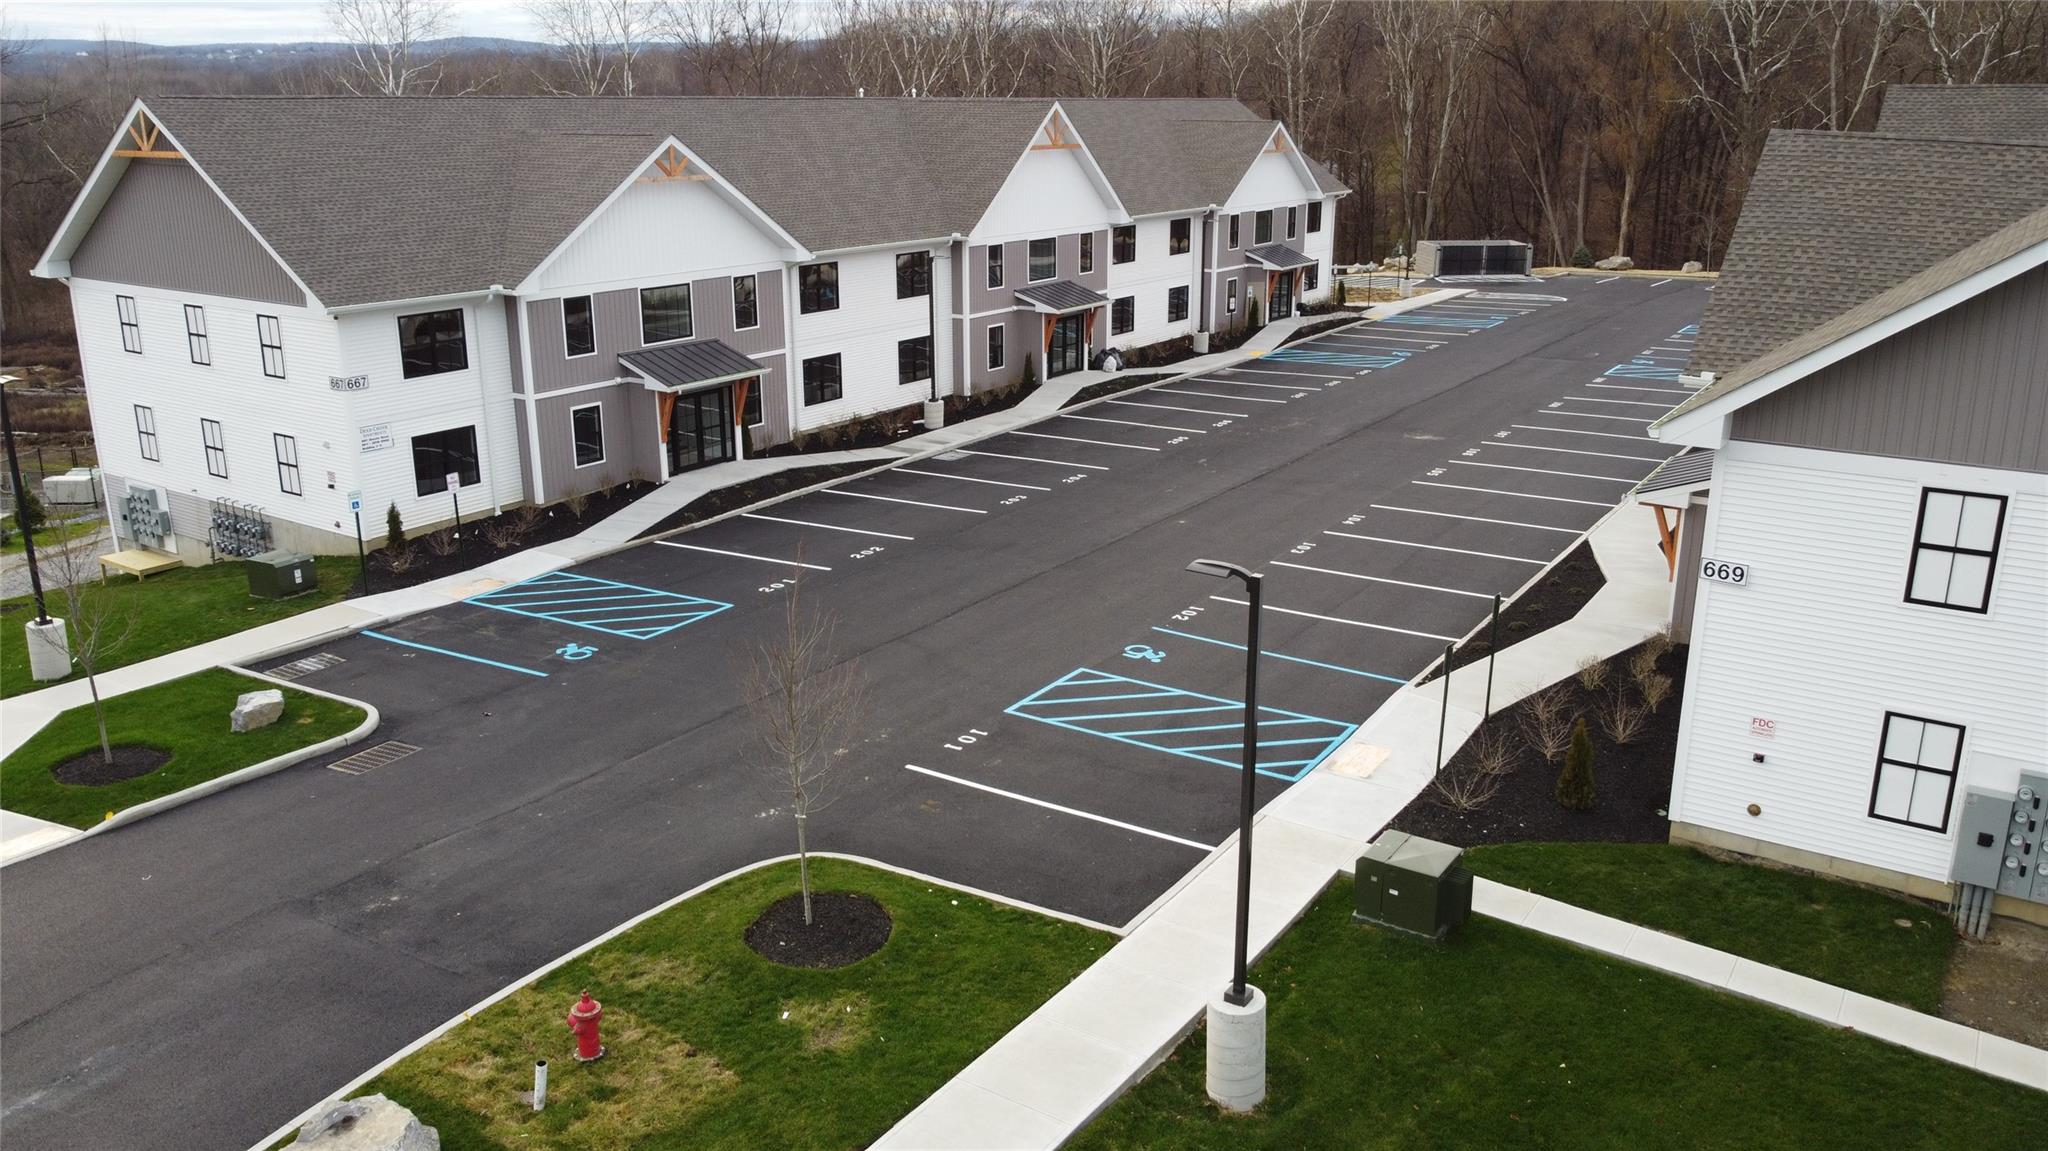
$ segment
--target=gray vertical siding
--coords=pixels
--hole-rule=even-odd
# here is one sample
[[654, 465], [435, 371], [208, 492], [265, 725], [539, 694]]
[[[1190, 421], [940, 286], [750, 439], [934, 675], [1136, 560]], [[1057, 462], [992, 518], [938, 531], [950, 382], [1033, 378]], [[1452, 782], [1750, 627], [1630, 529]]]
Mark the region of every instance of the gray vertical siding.
[[[659, 479], [658, 463], [650, 470], [642, 460], [640, 440], [659, 442], [652, 394], [636, 382], [560, 396], [542, 396], [534, 404], [539, 430], [539, 449], [549, 502], [610, 487], [634, 477], [637, 468], [640, 479]], [[601, 405], [606, 459], [602, 463], [580, 468], [575, 465], [571, 410], [593, 403]]]
[[[592, 300], [597, 354], [571, 359], [565, 355], [560, 297], [530, 301], [528, 307], [536, 386], [539, 391], [601, 383], [621, 376], [617, 355], [642, 348], [638, 288], [595, 293]], [[757, 274], [758, 327], [735, 332], [731, 276], [691, 280], [692, 339], [719, 339], [747, 355], [784, 347], [783, 276], [780, 268], [765, 268]]]
[[1709, 510], [1709, 500], [1697, 496], [1684, 510], [1679, 528], [1679, 550], [1673, 575], [1675, 583], [1669, 623], [1673, 639], [1679, 643], [1690, 643], [1690, 634], [1698, 587], [1700, 562], [1702, 558], [1704, 532]]
[[1014, 288], [1026, 284], [1028, 253], [1028, 244], [1024, 241], [1013, 241], [1003, 245], [1004, 286], [997, 289], [987, 288], [986, 245], [969, 246], [968, 297], [970, 315], [1014, 306]]
[[71, 270], [81, 278], [304, 307], [306, 295], [193, 169], [182, 161], [133, 160], [72, 257]]
[[1730, 432], [1732, 439], [2048, 473], [2048, 279], [2048, 268], [2037, 268], [1736, 411]]

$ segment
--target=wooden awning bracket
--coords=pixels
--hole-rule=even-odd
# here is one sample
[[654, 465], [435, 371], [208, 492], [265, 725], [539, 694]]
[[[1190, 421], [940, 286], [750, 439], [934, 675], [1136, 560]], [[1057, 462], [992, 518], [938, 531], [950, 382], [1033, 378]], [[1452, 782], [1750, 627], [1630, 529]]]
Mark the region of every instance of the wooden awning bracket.
[[1667, 580], [1675, 580], [1679, 544], [1678, 535], [1683, 522], [1684, 510], [1671, 508], [1671, 517], [1667, 522], [1666, 507], [1659, 505], [1651, 505], [1657, 521], [1659, 536], [1659, 548], [1667, 560]]
[[183, 154], [173, 149], [159, 149], [160, 128], [149, 119], [146, 113], [138, 111], [135, 118], [127, 127], [127, 134], [134, 144], [133, 148], [116, 149], [112, 154], [117, 157], [134, 158], [184, 160]]

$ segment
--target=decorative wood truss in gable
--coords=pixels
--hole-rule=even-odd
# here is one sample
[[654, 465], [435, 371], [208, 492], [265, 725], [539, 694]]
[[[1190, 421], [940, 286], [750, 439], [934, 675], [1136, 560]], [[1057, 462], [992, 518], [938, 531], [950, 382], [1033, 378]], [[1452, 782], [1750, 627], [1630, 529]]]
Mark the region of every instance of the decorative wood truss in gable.
[[1057, 111], [1049, 116], [1042, 130], [1044, 134], [1044, 141], [1032, 144], [1030, 150], [1072, 150], [1080, 148], [1080, 144], [1068, 136], [1068, 129], [1064, 119]]
[[149, 119], [145, 112], [138, 110], [133, 120], [127, 127], [127, 132], [135, 147], [116, 149], [113, 156], [127, 158], [184, 160], [183, 154], [174, 149], [157, 147], [161, 134], [159, 126]]
[[1285, 134], [1276, 130], [1269, 140], [1268, 146], [1264, 150], [1264, 154], [1277, 154], [1282, 155], [1287, 154], [1292, 150], [1289, 145]]
[[640, 176], [637, 182], [650, 183], [677, 181], [702, 182], [710, 179], [708, 173], [690, 171], [690, 158], [674, 145], [670, 144], [653, 159], [656, 172]]

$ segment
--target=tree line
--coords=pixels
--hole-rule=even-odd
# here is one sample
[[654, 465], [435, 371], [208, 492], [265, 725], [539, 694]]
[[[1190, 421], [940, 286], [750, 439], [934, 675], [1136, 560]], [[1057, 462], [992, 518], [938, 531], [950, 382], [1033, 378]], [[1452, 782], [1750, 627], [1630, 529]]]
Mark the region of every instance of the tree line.
[[1302, 146], [1355, 190], [1339, 207], [1338, 258], [1382, 258], [1414, 238], [1509, 238], [1530, 241], [1540, 264], [1625, 253], [1643, 265], [1718, 264], [1764, 139], [1773, 126], [1845, 131], [1871, 128], [1885, 84], [2048, 82], [2048, 2], [2028, 0], [838, 0], [533, 0], [526, 6], [548, 41], [547, 52], [448, 51], [455, 16], [450, 0], [329, 0], [334, 51], [231, 61], [152, 58], [107, 39], [98, 51], [52, 61], [0, 29], [0, 210], [0, 318], [7, 342], [68, 336], [70, 315], [61, 290], [26, 274], [134, 97], [151, 93], [699, 95], [864, 95], [872, 97], [1233, 97], [1287, 122]]

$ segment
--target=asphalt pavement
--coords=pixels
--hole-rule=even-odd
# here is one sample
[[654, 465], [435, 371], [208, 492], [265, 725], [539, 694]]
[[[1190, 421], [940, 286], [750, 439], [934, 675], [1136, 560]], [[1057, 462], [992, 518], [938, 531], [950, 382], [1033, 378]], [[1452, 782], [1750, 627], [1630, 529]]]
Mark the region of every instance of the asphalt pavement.
[[6, 869], [1, 1123], [11, 1142], [41, 1148], [136, 1146], [244, 1147], [376, 1061], [508, 981], [684, 888], [794, 846], [794, 825], [760, 769], [760, 742], [736, 683], [745, 654], [778, 624], [791, 586], [837, 621], [837, 646], [869, 683], [859, 739], [844, 754], [836, 803], [811, 821], [814, 848], [856, 853], [1113, 925], [1138, 915], [1234, 829], [1246, 619], [1242, 587], [1183, 570], [1196, 556], [1238, 562], [1266, 574], [1257, 764], [1262, 801], [1311, 770], [1386, 698], [1589, 527], [1668, 452], [1643, 434], [1649, 420], [1688, 394], [1676, 377], [1706, 298], [1701, 283], [1570, 278], [1500, 287], [1279, 349], [1250, 363], [1122, 396], [932, 458], [723, 521], [299, 654], [334, 657], [304, 683], [376, 703], [385, 719], [375, 738], [419, 749], [356, 773], [310, 763]]

